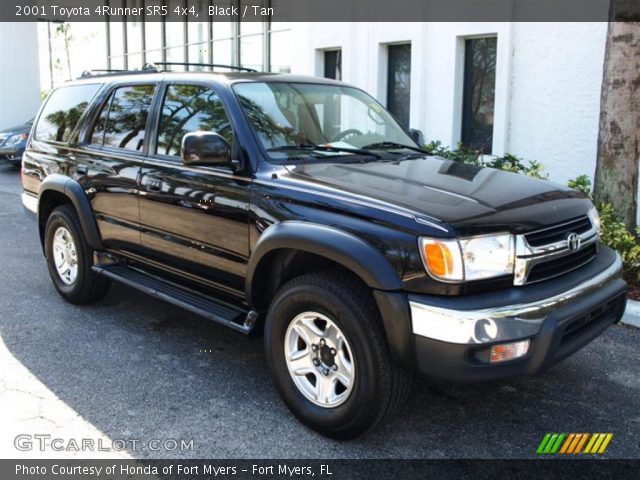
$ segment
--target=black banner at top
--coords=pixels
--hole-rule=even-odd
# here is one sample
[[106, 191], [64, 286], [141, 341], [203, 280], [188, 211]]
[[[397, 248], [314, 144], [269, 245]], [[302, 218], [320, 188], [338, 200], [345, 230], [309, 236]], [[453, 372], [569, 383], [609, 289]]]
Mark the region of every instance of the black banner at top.
[[413, 22], [534, 21], [640, 21], [640, 2], [636, 0], [3, 0], [0, 4], [0, 22], [41, 21], [143, 21], [147, 22], [170, 21], [224, 21], [323, 22]]

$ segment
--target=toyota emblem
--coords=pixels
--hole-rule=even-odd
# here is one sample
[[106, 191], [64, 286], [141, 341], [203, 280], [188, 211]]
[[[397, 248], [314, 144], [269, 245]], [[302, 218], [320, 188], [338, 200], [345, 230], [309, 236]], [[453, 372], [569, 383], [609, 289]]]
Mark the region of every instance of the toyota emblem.
[[581, 238], [577, 233], [573, 232], [574, 233], [570, 233], [567, 237], [567, 248], [571, 251], [573, 252], [578, 251], [581, 245]]

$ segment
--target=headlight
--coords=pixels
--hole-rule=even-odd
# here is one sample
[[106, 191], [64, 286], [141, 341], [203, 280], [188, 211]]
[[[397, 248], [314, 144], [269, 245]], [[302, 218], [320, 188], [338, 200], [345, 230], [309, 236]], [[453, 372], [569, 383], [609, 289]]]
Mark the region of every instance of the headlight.
[[449, 240], [426, 238], [421, 238], [419, 243], [423, 262], [430, 275], [437, 279], [452, 282], [470, 281], [490, 278], [513, 274], [514, 264], [514, 237], [510, 234], [497, 234]]
[[27, 139], [28, 135], [28, 134], [24, 133], [20, 133], [22, 134], [13, 135], [8, 138], [5, 145], [10, 146], [15, 145]]
[[599, 214], [595, 206], [594, 206], [589, 210], [588, 215], [593, 226], [597, 229], [599, 235], [601, 227], [601, 222]]

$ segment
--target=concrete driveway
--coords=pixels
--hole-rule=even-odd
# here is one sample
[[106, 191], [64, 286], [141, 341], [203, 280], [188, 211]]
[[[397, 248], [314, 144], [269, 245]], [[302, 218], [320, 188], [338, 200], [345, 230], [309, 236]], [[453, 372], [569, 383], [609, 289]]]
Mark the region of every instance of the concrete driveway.
[[[282, 404], [266, 372], [261, 339], [250, 339], [217, 326], [184, 311], [116, 284], [100, 303], [80, 308], [63, 302], [50, 283], [33, 219], [20, 205], [20, 179], [18, 170], [0, 165], [0, 425], [0, 456], [7, 458], [120, 456], [172, 458], [515, 458], [536, 457], [535, 451], [545, 432], [612, 432], [614, 436], [604, 457], [640, 458], [640, 330], [617, 325], [584, 349], [542, 376], [478, 385], [462, 385], [427, 379], [417, 379], [412, 395], [396, 419], [363, 438], [346, 443], [327, 440], [299, 424]], [[68, 447], [72, 439], [102, 440], [106, 451], [57, 451], [52, 448], [17, 450], [14, 444], [17, 434], [42, 434], [61, 439], [57, 446]], [[119, 447], [128, 440], [138, 441], [121, 451]], [[167, 440], [184, 441], [183, 449]]]

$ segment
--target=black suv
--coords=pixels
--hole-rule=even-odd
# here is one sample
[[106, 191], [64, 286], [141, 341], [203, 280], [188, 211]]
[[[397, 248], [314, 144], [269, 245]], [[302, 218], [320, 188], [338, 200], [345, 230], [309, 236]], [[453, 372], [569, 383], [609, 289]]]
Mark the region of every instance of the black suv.
[[136, 73], [89, 75], [52, 91], [39, 113], [23, 159], [23, 204], [36, 213], [40, 236], [52, 282], [63, 297], [76, 305], [96, 301], [106, 293], [111, 280], [119, 281], [242, 333], [263, 332], [267, 366], [283, 399], [299, 421], [333, 438], [353, 438], [383, 420], [407, 397], [413, 371], [458, 381], [490, 380], [539, 372], [578, 350], [620, 319], [627, 302], [619, 255], [599, 242], [599, 217], [590, 200], [578, 191], [523, 176], [429, 156], [377, 101], [358, 88], [326, 79], [249, 72], [211, 73], [179, 73], [145, 70]]

